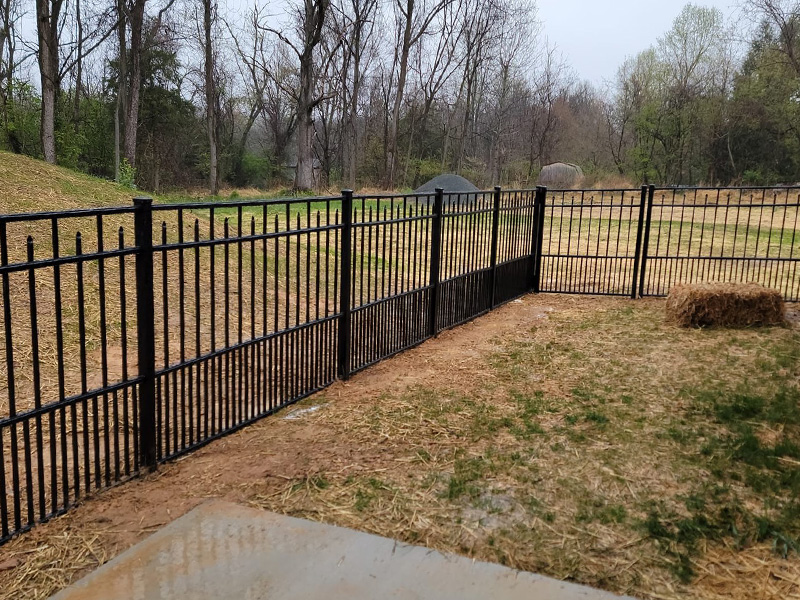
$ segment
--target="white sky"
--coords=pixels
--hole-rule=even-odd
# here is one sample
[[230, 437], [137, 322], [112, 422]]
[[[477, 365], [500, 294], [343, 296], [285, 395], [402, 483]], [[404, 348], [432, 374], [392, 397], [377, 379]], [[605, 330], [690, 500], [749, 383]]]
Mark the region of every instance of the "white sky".
[[[632, 56], [652, 45], [658, 37], [669, 30], [675, 18], [686, 4], [688, 0], [537, 0], [538, 12], [543, 32], [557, 47], [579, 78], [598, 84], [612, 80], [618, 68], [627, 57]], [[693, 4], [719, 8], [727, 18], [734, 18], [740, 1], [735, 0], [694, 0]]]

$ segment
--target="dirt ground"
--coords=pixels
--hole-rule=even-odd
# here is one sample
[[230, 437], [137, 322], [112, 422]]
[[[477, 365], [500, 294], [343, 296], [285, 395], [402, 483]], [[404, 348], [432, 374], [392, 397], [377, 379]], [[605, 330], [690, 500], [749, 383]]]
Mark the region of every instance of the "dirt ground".
[[[466, 493], [452, 484], [464, 465], [462, 447], [471, 456], [492, 451], [513, 437], [502, 423], [482, 429], [460, 428], [461, 407], [445, 419], [426, 411], [437, 403], [430, 390], [449, 398], [454, 391], [492, 408], [505, 378], [556, 399], [569, 394], [586, 361], [578, 356], [567, 371], [515, 373], [495, 365], [541, 334], [558, 343], [561, 328], [602, 311], [610, 320], [634, 310], [652, 325], [653, 336], [676, 336], [659, 320], [664, 301], [542, 295], [526, 297], [343, 381], [306, 401], [159, 468], [157, 472], [98, 494], [64, 515], [0, 547], [0, 599], [45, 598], [209, 498], [219, 498], [361, 529], [611, 589], [652, 598], [720, 598], [728, 595], [730, 579], [742, 580], [735, 596], [743, 597], [757, 584], [764, 598], [800, 594], [800, 570], [796, 553], [781, 559], [766, 542], [739, 546], [711, 541], [694, 562], [694, 579], [682, 583], [661, 563], [658, 544], [634, 526], [617, 528], [617, 518], [574, 519], [562, 527], [557, 501], [550, 499], [551, 510], [523, 514], [515, 501], [509, 471], [498, 470], [484, 476], [493, 497], [481, 505], [484, 492]], [[604, 436], [609, 429], [588, 429], [603, 420], [589, 411], [579, 437], [561, 429], [571, 419], [554, 408], [545, 410], [535, 426], [554, 433], [545, 443], [526, 434], [514, 452], [543, 443], [542, 452], [568, 452], [549, 466], [562, 472], [524, 481], [543, 492], [540, 501], [547, 504], [549, 496], [570, 495], [572, 477], [599, 491], [610, 485], [633, 504], [657, 480], [668, 477], [673, 488], [684, 484], [680, 475], [665, 474], [654, 453], [646, 469], [624, 475], [611, 462], [593, 463], [594, 451], [639, 460], [653, 434], [647, 430], [629, 446]], [[515, 556], [516, 546], [502, 547], [509, 531], [521, 526], [541, 532], [539, 557]], [[614, 352], [607, 339], [584, 334], [584, 353], [593, 349], [599, 359]], [[750, 344], [770, 335], [791, 343], [798, 324], [768, 333], [741, 333]], [[720, 340], [689, 332], [687, 344], [714, 347]], [[615, 473], [610, 480], [596, 473], [604, 469]], [[463, 477], [467, 489], [475, 478]], [[477, 500], [465, 506], [464, 496]]]

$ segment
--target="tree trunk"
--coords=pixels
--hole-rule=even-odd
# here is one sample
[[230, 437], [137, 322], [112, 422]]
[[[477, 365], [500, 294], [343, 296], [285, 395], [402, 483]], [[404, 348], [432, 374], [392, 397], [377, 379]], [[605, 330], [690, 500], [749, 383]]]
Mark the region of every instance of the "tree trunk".
[[124, 127], [124, 156], [131, 167], [135, 167], [136, 161], [137, 136], [141, 83], [141, 57], [143, 50], [143, 25], [146, 0], [136, 0], [130, 10], [130, 71], [128, 81], [128, 93]]
[[398, 146], [398, 131], [400, 112], [407, 75], [408, 61], [410, 51], [415, 0], [407, 0], [406, 5], [404, 33], [399, 60], [399, 71], [398, 80], [391, 119], [389, 124], [386, 163], [386, 173], [384, 185], [385, 189], [393, 189], [395, 182], [395, 174]]
[[207, 111], [207, 124], [209, 143], [209, 187], [211, 195], [217, 196], [219, 189], [217, 146], [217, 110], [216, 93], [213, 69], [212, 41], [211, 37], [212, 21], [212, 0], [203, 0], [204, 9], [205, 57], [205, 87]]
[[126, 116], [127, 53], [126, 22], [124, 0], [117, 0], [117, 11], [118, 57], [119, 66], [114, 119], [114, 163], [115, 181], [119, 183], [120, 177], [121, 147], [122, 143], [121, 122]]
[[59, 64], [58, 49], [59, 40], [58, 35], [58, 22], [63, 0], [37, 0], [36, 5], [38, 44], [38, 60], [40, 69], [42, 93], [41, 108], [41, 138], [42, 150], [45, 161], [52, 164], [56, 163], [55, 132], [55, 122]]
[[321, 99], [314, 99], [314, 85], [316, 77], [313, 56], [315, 48], [320, 42], [324, 20], [329, 4], [329, 0], [305, 0], [304, 7], [303, 32], [304, 36], [302, 52], [299, 53], [300, 65], [300, 71], [299, 76], [300, 82], [297, 104], [297, 156], [295, 186], [295, 190], [311, 190], [314, 186], [313, 150], [314, 133], [313, 112], [315, 106]]
[[353, 74], [353, 87], [351, 94], [346, 136], [348, 152], [347, 161], [347, 178], [349, 189], [354, 189], [356, 184], [358, 131], [357, 130], [358, 124], [357, 120], [358, 116], [358, 98], [360, 93], [361, 77], [361, 31], [362, 23], [357, 23], [354, 39]]
[[83, 47], [84, 35], [80, 0], [76, 0], [75, 5], [77, 29], [77, 43], [76, 72], [73, 111], [73, 123], [76, 134], [80, 128], [80, 105], [81, 89], [83, 73]]
[[13, 89], [14, 69], [14, 54], [13, 25], [11, 14], [12, 0], [4, 0], [2, 4], [2, 12], [0, 24], [0, 102], [2, 102], [2, 125], [8, 137], [8, 104], [10, 100]]
[[308, 65], [304, 68], [301, 63], [300, 80], [300, 92], [298, 100], [297, 150], [295, 189], [300, 190], [310, 190], [314, 188], [313, 167], [313, 142], [314, 132], [312, 98], [312, 86], [311, 73], [312, 65]]

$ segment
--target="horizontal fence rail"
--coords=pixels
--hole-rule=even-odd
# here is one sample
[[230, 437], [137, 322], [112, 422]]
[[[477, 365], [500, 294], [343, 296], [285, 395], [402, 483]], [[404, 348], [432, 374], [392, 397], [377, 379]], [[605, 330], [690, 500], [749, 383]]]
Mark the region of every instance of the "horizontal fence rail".
[[661, 297], [676, 283], [707, 281], [756, 282], [779, 289], [787, 300], [800, 301], [800, 188], [648, 188], [632, 190], [514, 190], [354, 196], [349, 190], [336, 197], [154, 205], [148, 198], [137, 198], [133, 206], [0, 216], [0, 355], [0, 543], [66, 510], [89, 493], [124, 480], [274, 412], [364, 368], [531, 291]]

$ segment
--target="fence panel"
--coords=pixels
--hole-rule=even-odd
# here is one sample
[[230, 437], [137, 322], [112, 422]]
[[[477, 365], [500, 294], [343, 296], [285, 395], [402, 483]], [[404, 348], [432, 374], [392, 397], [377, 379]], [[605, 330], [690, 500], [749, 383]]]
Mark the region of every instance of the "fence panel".
[[534, 244], [537, 238], [536, 234], [535, 205], [536, 192], [532, 189], [502, 192], [499, 210], [497, 259], [494, 298], [495, 304], [506, 302], [532, 290], [533, 286], [533, 275], [536, 267], [535, 262], [537, 254]]
[[633, 284], [638, 257], [637, 240], [642, 207], [640, 190], [565, 190], [547, 192], [544, 216], [540, 291], [567, 293], [607, 295], [630, 295]]
[[0, 277], [2, 281], [2, 334], [0, 340], [4, 360], [0, 369], [0, 473], [0, 542], [67, 509], [86, 494], [133, 475], [139, 470], [137, 397], [140, 378], [136, 376], [136, 296], [134, 284], [133, 207], [124, 208], [0, 216]]
[[653, 200], [649, 239], [646, 249], [646, 269], [643, 273], [641, 295], [664, 296], [675, 283], [714, 282], [756, 282], [779, 290], [787, 301], [800, 301], [800, 222], [797, 217], [800, 204], [800, 187], [784, 188], [683, 188], [657, 189]]
[[437, 320], [439, 329], [448, 329], [490, 310], [492, 299], [492, 245], [495, 216], [495, 194], [491, 192], [461, 193], [445, 194], [443, 200], [441, 231], [442, 246], [440, 272], [440, 297]]
[[351, 371], [358, 371], [378, 361], [419, 343], [429, 337], [428, 325], [431, 291], [429, 280], [434, 199], [432, 195], [369, 196], [354, 198], [353, 205], [351, 289], [352, 306], [351, 337]]
[[158, 460], [166, 460], [205, 443], [325, 387], [335, 379], [336, 373], [340, 244], [340, 198], [154, 206], [154, 262], [156, 354], [155, 401]]

